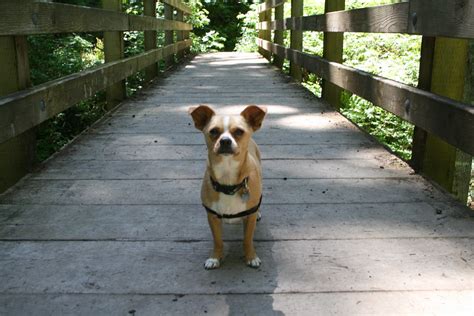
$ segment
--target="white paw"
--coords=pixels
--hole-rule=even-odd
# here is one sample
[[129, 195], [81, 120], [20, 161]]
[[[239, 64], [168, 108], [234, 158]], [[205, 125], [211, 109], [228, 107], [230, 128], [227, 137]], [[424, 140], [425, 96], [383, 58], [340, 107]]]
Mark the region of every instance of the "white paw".
[[261, 263], [261, 260], [257, 257], [254, 258], [254, 259], [247, 261], [247, 264], [249, 267], [256, 268], [260, 267]]
[[260, 221], [262, 217], [262, 216], [260, 212], [260, 210], [257, 214], [257, 219], [255, 220]]
[[219, 259], [213, 258], [209, 258], [205, 261], [204, 266], [206, 270], [207, 268], [207, 270], [219, 268], [220, 264], [220, 263]]

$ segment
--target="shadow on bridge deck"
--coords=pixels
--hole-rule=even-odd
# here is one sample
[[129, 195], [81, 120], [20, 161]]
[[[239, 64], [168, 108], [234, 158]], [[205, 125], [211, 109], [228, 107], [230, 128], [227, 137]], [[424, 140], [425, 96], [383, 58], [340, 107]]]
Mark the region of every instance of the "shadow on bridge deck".
[[[125, 103], [109, 117], [102, 121], [0, 198], [0, 314], [68, 314], [158, 314], [243, 314], [247, 315], [357, 313], [394, 314], [470, 314], [474, 308], [474, 219], [466, 208], [459, 206], [447, 195], [431, 185], [340, 115], [292, 81], [276, 72], [255, 54], [219, 53], [198, 56], [182, 69]], [[186, 112], [187, 107], [201, 103], [210, 104], [222, 112], [238, 113], [245, 104], [265, 104], [270, 111], [263, 128], [255, 136], [263, 154], [264, 182], [263, 220], [257, 227], [256, 248], [264, 263], [258, 271], [245, 267], [241, 255], [241, 228], [233, 226], [226, 227], [227, 250], [224, 265], [218, 271], [205, 271], [202, 265], [211, 247], [211, 237], [199, 198], [200, 180], [204, 171], [206, 152], [202, 136], [195, 130]]]

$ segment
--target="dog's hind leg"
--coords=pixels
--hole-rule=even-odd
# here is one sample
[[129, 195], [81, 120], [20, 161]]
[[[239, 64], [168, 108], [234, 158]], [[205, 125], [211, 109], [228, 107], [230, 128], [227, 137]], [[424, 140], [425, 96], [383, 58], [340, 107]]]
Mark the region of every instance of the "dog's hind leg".
[[213, 237], [214, 242], [214, 246], [213, 251], [210, 257], [205, 261], [204, 265], [205, 269], [214, 269], [219, 268], [223, 255], [223, 251], [222, 228], [222, 220], [216, 216], [212, 214], [208, 213], [208, 220], [211, 230]]

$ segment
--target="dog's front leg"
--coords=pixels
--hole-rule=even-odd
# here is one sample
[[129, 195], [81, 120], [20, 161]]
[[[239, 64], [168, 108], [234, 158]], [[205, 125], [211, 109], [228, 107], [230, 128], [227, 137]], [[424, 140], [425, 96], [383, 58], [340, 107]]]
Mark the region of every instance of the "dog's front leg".
[[214, 246], [213, 251], [210, 257], [206, 260], [204, 265], [205, 269], [215, 269], [219, 267], [221, 260], [223, 256], [223, 251], [222, 228], [222, 221], [216, 216], [212, 214], [208, 213], [208, 220], [209, 224], [213, 237], [214, 242]]
[[261, 265], [261, 261], [258, 257], [256, 253], [253, 245], [253, 241], [254, 233], [256, 225], [257, 217], [257, 212], [248, 216], [244, 220], [244, 251], [246, 263], [249, 266], [253, 268], [257, 268]]

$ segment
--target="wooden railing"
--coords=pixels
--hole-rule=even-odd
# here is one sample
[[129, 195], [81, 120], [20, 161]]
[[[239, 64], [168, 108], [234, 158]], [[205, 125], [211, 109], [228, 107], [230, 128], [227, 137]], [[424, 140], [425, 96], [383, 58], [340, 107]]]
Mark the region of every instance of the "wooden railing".
[[[0, 56], [0, 66], [2, 70], [2, 84], [9, 80], [15, 83], [10, 88], [0, 87], [0, 133], [0, 192], [15, 182], [27, 172], [31, 159], [31, 136], [25, 141], [25, 135], [34, 127], [83, 100], [95, 95], [99, 91], [106, 90], [107, 106], [109, 110], [125, 97], [125, 88], [124, 79], [146, 68], [146, 79], [150, 80], [158, 75], [158, 61], [166, 59], [169, 66], [174, 62], [174, 56], [181, 57], [190, 46], [189, 32], [193, 27], [183, 21], [184, 14], [191, 14], [191, 9], [178, 0], [160, 0], [164, 3], [166, 19], [156, 17], [156, 0], [143, 0], [145, 17], [121, 13], [121, 0], [102, 0], [103, 8], [94, 8], [42, 1], [22, 0], [1, 0], [0, 5], [0, 44], [3, 56]], [[29, 88], [29, 73], [26, 35], [61, 33], [71, 32], [104, 32], [104, 42], [105, 64]], [[123, 31], [145, 31], [145, 52], [128, 58], [123, 58]], [[165, 31], [165, 46], [157, 48], [155, 33], [159, 30]], [[177, 40], [175, 43], [173, 32], [177, 32]]]
[[[258, 9], [260, 20], [258, 46], [263, 56], [281, 67], [283, 58], [290, 61], [290, 72], [295, 79], [301, 80], [301, 67], [323, 79], [322, 97], [336, 108], [340, 107], [341, 88], [349, 91], [415, 125], [412, 166], [417, 170], [428, 176], [465, 201], [469, 182], [471, 157], [474, 153], [474, 107], [462, 102], [463, 79], [467, 63], [467, 38], [474, 38], [474, 0], [418, 0], [375, 7], [344, 11], [344, 0], [326, 0], [326, 14], [303, 16], [303, 0], [291, 0], [291, 18], [283, 19], [284, 0], [273, 0], [261, 4]], [[413, 87], [347, 66], [342, 63], [343, 32], [392, 33], [423, 35], [419, 83], [418, 88]], [[325, 32], [323, 57], [302, 52], [302, 34], [305, 30]], [[289, 48], [283, 45], [283, 30], [291, 30], [291, 44]], [[271, 30], [275, 30], [273, 43], [271, 40]], [[271, 19], [273, 7], [275, 20]], [[465, 166], [459, 171], [459, 165]]]

